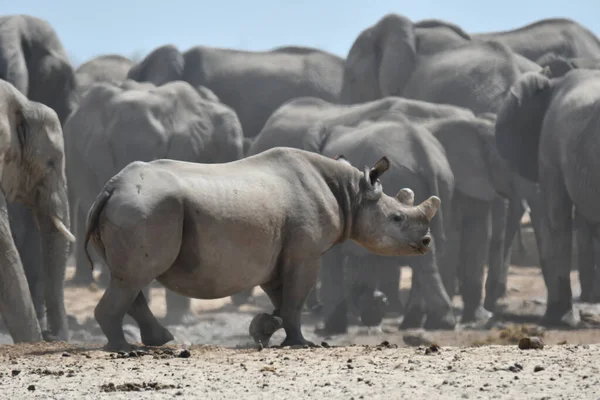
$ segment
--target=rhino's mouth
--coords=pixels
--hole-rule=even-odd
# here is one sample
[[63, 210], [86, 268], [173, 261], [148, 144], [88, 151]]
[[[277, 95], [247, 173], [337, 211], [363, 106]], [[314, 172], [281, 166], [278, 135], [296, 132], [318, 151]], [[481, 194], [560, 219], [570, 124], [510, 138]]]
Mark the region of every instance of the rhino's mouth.
[[428, 248], [426, 247], [417, 245], [413, 243], [409, 243], [409, 247], [417, 252], [422, 255], [425, 254], [428, 250]]

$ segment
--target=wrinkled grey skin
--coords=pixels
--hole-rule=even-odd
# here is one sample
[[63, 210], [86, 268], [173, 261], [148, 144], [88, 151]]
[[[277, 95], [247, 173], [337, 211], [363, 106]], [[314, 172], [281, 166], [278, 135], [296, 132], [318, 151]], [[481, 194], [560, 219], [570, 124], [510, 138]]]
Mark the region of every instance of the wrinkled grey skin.
[[[83, 238], [85, 228], [85, 217], [97, 194], [108, 180], [132, 161], [148, 161], [165, 158], [194, 162], [217, 163], [237, 160], [243, 156], [242, 133], [239, 121], [233, 110], [223, 104], [206, 88], [195, 89], [185, 82], [173, 82], [157, 87], [152, 84], [128, 80], [121, 84], [101, 83], [93, 85], [84, 96], [78, 109], [68, 121], [64, 132], [72, 216], [76, 237]], [[76, 261], [80, 279], [89, 284], [93, 280], [81, 240], [76, 246]], [[169, 307], [169, 311], [187, 311], [189, 300], [179, 299], [182, 304], [176, 307]]]
[[283, 327], [283, 320], [281, 317], [265, 313], [258, 313], [252, 320], [249, 326], [249, 334], [253, 339], [256, 344], [266, 347], [268, 347], [271, 336], [277, 331]]
[[[339, 118], [333, 123], [325, 122], [319, 123], [318, 134], [306, 136], [304, 148], [331, 157], [342, 154], [354, 165], [369, 165], [378, 153], [385, 152], [395, 168], [382, 178], [382, 184], [393, 192], [404, 186], [414, 188], [414, 200], [421, 201], [425, 195], [431, 193], [443, 199], [444, 205], [432, 223], [432, 235], [436, 246], [446, 243], [445, 228], [449, 214], [454, 188], [454, 178], [441, 145], [427, 130], [412, 124], [399, 113], [389, 120], [364, 121], [355, 126], [342, 125], [345, 118]], [[346, 257], [350, 273], [357, 275], [349, 279], [356, 285], [365, 285], [373, 292], [378, 285], [378, 278], [389, 279], [395, 287], [391, 294], [399, 302], [398, 291], [399, 265], [411, 265], [414, 274], [413, 284], [402, 327], [421, 326], [426, 314], [425, 328], [430, 329], [453, 329], [456, 323], [450, 299], [444, 287], [437, 265], [437, 251], [432, 251], [423, 257], [407, 259], [403, 258], [381, 257], [355, 245], [350, 242], [328, 252], [323, 261], [321, 271], [321, 297], [323, 305], [324, 323], [323, 334], [347, 332], [347, 294], [344, 289], [345, 274], [344, 261]]]
[[129, 78], [138, 81], [147, 81], [159, 84], [175, 80], [184, 80], [195, 86], [204, 86], [212, 90], [223, 102], [235, 110], [240, 120], [249, 147], [252, 138], [257, 135], [272, 112], [285, 102], [296, 97], [311, 96], [334, 102], [338, 101], [344, 66], [344, 60], [336, 56], [317, 49], [298, 47], [284, 47], [262, 52], [251, 52], [200, 46], [194, 47], [181, 54], [175, 46], [167, 45], [156, 49], [130, 71]]
[[[594, 235], [584, 218], [575, 209], [574, 224], [574, 228], [575, 242], [577, 246], [577, 255], [576, 262], [580, 277], [581, 293], [580, 300], [584, 302], [591, 302], [595, 303], [600, 302], [600, 269], [597, 264], [600, 264], [600, 243], [594, 239]], [[549, 53], [539, 59], [537, 63], [542, 66], [547, 66], [551, 71], [553, 77], [557, 78], [563, 76], [573, 69], [591, 69], [600, 70], [600, 58], [573, 58], [569, 59]]]
[[493, 32], [468, 34], [454, 24], [443, 20], [431, 19], [416, 22], [415, 26], [419, 28], [432, 28], [436, 32], [443, 32], [446, 43], [456, 42], [466, 38], [482, 41], [497, 41], [507, 46], [514, 52], [532, 61], [536, 61], [545, 54], [550, 53], [558, 54], [567, 58], [593, 58], [600, 57], [600, 41], [591, 31], [573, 20], [561, 18], [552, 18], [550, 19], [543, 19], [513, 30]]
[[[68, 330], [63, 295], [63, 284], [70, 240], [75, 240], [69, 230], [69, 208], [66, 184], [63, 138], [59, 119], [54, 111], [41, 103], [30, 101], [10, 83], [0, 80], [0, 133], [2, 165], [0, 207], [0, 274], [1, 290], [0, 311], [14, 342], [32, 342], [57, 339], [68, 341]], [[38, 288], [45, 304], [49, 329], [43, 336], [18, 252], [10, 232], [7, 207], [7, 202], [20, 202], [31, 210], [39, 227], [43, 265], [39, 266], [43, 277]]]
[[[10, 83], [31, 100], [47, 105], [57, 113], [59, 120], [62, 125], [76, 105], [75, 79], [73, 70], [66, 53], [55, 31], [47, 21], [28, 15], [8, 15], [0, 17], [0, 78]], [[22, 204], [9, 202], [8, 206], [12, 234], [21, 257], [42, 329], [46, 326], [44, 306], [44, 294], [42, 286], [41, 267], [43, 260], [42, 239], [33, 213]]]
[[550, 68], [553, 77], [560, 77], [564, 75], [572, 69], [593, 69], [600, 70], [600, 53], [597, 58], [566, 58], [560, 55], [557, 55], [553, 53], [548, 53], [539, 58], [536, 63], [543, 67], [547, 67]]
[[[461, 46], [454, 46], [424, 55], [419, 52], [422, 34], [418, 31], [432, 28], [415, 26], [409, 19], [397, 14], [388, 14], [375, 24], [361, 32], [350, 49], [346, 62], [343, 85], [340, 97], [342, 103], [350, 104], [364, 102], [392, 95], [438, 103], [445, 103], [467, 108], [477, 114], [497, 112], [509, 88], [524, 71], [541, 71], [540, 66], [514, 53], [506, 46], [496, 42], [466, 41]], [[533, 185], [524, 183], [520, 199], [507, 205], [505, 199], [497, 198], [492, 208], [492, 235], [489, 248], [489, 262], [493, 269], [507, 270], [511, 246], [505, 246], [505, 242], [512, 243], [509, 226], [517, 226], [524, 212], [522, 198], [526, 198], [533, 211], [539, 202]], [[506, 288], [506, 277], [501, 277], [500, 287]], [[443, 28], [445, 33], [451, 33], [451, 29]], [[495, 304], [487, 304], [491, 309], [495, 309]]]
[[573, 309], [570, 281], [570, 269], [572, 237], [572, 207], [576, 207], [580, 223], [587, 222], [588, 229], [598, 239], [597, 223], [600, 219], [600, 213], [596, 196], [598, 163], [597, 153], [600, 121], [597, 105], [600, 100], [600, 71], [580, 69], [571, 71], [563, 77], [551, 79], [539, 73], [527, 73], [512, 87], [498, 116], [496, 140], [500, 152], [518, 171], [522, 176], [539, 184], [542, 202], [541, 223], [541, 255], [547, 266], [544, 276], [548, 292], [548, 302], [543, 322], [547, 324], [565, 324], [577, 327], [580, 318]]
[[75, 71], [75, 75], [77, 84], [77, 90], [80, 98], [85, 91], [95, 83], [104, 82], [110, 82], [118, 84], [127, 79], [128, 72], [135, 63], [131, 60], [123, 56], [116, 54], [109, 54], [96, 57], [79, 66]]
[[[295, 147], [320, 152], [322, 143], [326, 140], [326, 133], [337, 126], [354, 127], [362, 123], [376, 121], [384, 117], [392, 118], [396, 115], [409, 117], [413, 121], [422, 123], [442, 117], [455, 116], [473, 116], [471, 111], [451, 106], [395, 97], [388, 97], [376, 101], [353, 105], [337, 105], [315, 98], [300, 98], [292, 100], [281, 107], [271, 116], [250, 148], [249, 154], [253, 155], [277, 146]], [[379, 274], [359, 268], [353, 269], [358, 273], [365, 272], [366, 277], [356, 276], [357, 280], [372, 281], [372, 276], [380, 279], [379, 287], [385, 292], [394, 308], [399, 308], [398, 283], [399, 276], [398, 261], [380, 257], [373, 257], [377, 259], [371, 265], [381, 265]], [[346, 322], [345, 303], [343, 303], [333, 316], [325, 317], [330, 323], [325, 324], [325, 329], [334, 332], [345, 331]], [[437, 215], [432, 223], [433, 235], [444, 238], [442, 219], [451, 203], [450, 201], [444, 201], [445, 207]], [[322, 265], [334, 264], [339, 266], [339, 260], [348, 257], [339, 250], [332, 250], [324, 255]], [[412, 301], [411, 305], [414, 311], [412, 320], [423, 320], [423, 307], [415, 308], [418, 302]], [[443, 246], [442, 239], [435, 242], [437, 251]], [[332, 298], [332, 302], [344, 295], [340, 292]], [[395, 171], [392, 176], [411, 173]], [[434, 283], [436, 279], [425, 277], [426, 281]], [[424, 177], [419, 184], [424, 184], [428, 179]], [[433, 151], [440, 145], [435, 144]], [[413, 277], [413, 285], [416, 277], [416, 273]], [[334, 307], [328, 307], [327, 313]], [[418, 179], [415, 174], [411, 179]], [[445, 168], [441, 168], [442, 175]], [[448, 194], [443, 194], [443, 199]], [[352, 264], [357, 264], [351, 259]]]
[[166, 160], [131, 163], [105, 185], [89, 212], [85, 244], [91, 239], [110, 269], [112, 280], [95, 310], [95, 317], [108, 339], [107, 349], [122, 349], [130, 347], [123, 336], [122, 321], [125, 314], [130, 314], [140, 326], [142, 340], [145, 345], [161, 345], [174, 338], [153, 316], [141, 291], [155, 278], [165, 286], [186, 296], [207, 299], [223, 297], [259, 284], [270, 298], [275, 310], [272, 315], [282, 317], [286, 338], [282, 345], [312, 345], [301, 333], [301, 311], [305, 298], [316, 283], [319, 257], [334, 245], [350, 239], [379, 254], [391, 256], [427, 254], [430, 246], [429, 224], [441, 202], [434, 195], [416, 207], [402, 201], [411, 190], [400, 191], [397, 198], [385, 195], [378, 179], [391, 165], [384, 156], [372, 169], [365, 167], [364, 173], [344, 163], [298, 149], [278, 148], [231, 163], [212, 165]]

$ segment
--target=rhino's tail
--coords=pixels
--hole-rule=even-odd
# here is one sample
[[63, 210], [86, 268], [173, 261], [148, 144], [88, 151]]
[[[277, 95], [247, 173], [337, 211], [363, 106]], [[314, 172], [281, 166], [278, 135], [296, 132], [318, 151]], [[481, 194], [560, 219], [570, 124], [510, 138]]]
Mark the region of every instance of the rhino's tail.
[[112, 190], [110, 190], [105, 187], [95, 200], [90, 209], [87, 217], [85, 239], [83, 245], [89, 263], [92, 270], [94, 265], [88, 250], [88, 244], [93, 234], [95, 236], [93, 243], [98, 247], [102, 245], [100, 239], [99, 234], [97, 231], [99, 223], [99, 217], [112, 194]]

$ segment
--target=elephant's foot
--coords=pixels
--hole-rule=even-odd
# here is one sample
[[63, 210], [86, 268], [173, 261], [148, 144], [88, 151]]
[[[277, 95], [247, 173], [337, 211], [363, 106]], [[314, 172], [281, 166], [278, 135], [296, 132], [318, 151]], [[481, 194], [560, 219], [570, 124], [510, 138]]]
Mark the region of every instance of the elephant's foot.
[[504, 310], [508, 307], [508, 300], [507, 296], [495, 297], [486, 297], [483, 305], [484, 309], [492, 313], [495, 313]]
[[175, 339], [174, 337], [168, 329], [159, 324], [155, 324], [155, 325], [147, 327], [144, 329], [140, 329], [140, 332], [142, 343], [147, 346], [161, 346]]
[[540, 321], [539, 324], [543, 326], [561, 328], [576, 329], [582, 326], [582, 322], [579, 316], [573, 308], [572, 308], [566, 312], [562, 313], [554, 311], [551, 307], [548, 307], [547, 311]]
[[420, 328], [423, 324], [423, 320], [425, 316], [425, 311], [418, 307], [413, 307], [415, 308], [410, 309], [405, 314], [401, 324], [400, 325], [399, 329], [402, 330]]
[[488, 321], [494, 315], [492, 313], [481, 306], [474, 308], [465, 308], [462, 313], [461, 322], [464, 323], [484, 323]]
[[454, 330], [457, 324], [456, 319], [452, 310], [449, 310], [448, 312], [442, 315], [436, 315], [428, 312], [424, 327], [427, 330]]
[[317, 327], [314, 332], [320, 336], [328, 336], [333, 335], [346, 334], [348, 330], [348, 313], [347, 304], [344, 300], [331, 314], [325, 317], [324, 322]]
[[43, 330], [42, 333], [43, 340], [47, 342], [57, 342], [61, 341], [66, 342], [69, 340], [69, 335], [68, 331], [61, 331], [57, 333], [53, 332], [49, 330]]

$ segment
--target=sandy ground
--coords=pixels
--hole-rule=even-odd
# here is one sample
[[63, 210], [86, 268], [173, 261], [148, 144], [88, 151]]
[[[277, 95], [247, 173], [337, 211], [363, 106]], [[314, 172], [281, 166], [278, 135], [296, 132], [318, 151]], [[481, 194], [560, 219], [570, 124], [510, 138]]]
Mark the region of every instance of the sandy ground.
[[[398, 330], [399, 317], [386, 318], [380, 332], [368, 332], [365, 328], [353, 327], [347, 335], [323, 338], [313, 334], [319, 316], [305, 312], [303, 330], [307, 338], [317, 343], [325, 342], [332, 347], [313, 349], [255, 349], [247, 332], [250, 321], [257, 312], [272, 310], [268, 300], [259, 289], [255, 289], [254, 304], [235, 307], [228, 298], [208, 301], [192, 300], [194, 315], [183, 324], [168, 327], [176, 337], [175, 342], [160, 349], [145, 349], [142, 353], [120, 355], [101, 351], [105, 339], [93, 318], [93, 310], [103, 291], [84, 288], [66, 288], [66, 306], [71, 318], [71, 344], [8, 345], [13, 342], [4, 330], [0, 332], [0, 398], [101, 398], [111, 396], [118, 398], [261, 398], [329, 398], [333, 399], [408, 398], [500, 398], [513, 399], [600, 398], [598, 369], [600, 365], [600, 329], [566, 330], [544, 330], [534, 325], [545, 308], [545, 290], [539, 269], [532, 267], [512, 267], [509, 276], [509, 292], [503, 321], [487, 327], [460, 326], [454, 331], [427, 332]], [[539, 335], [547, 346], [541, 350], [519, 350], [516, 344], [519, 337]], [[154, 287], [151, 291], [151, 308], [159, 318], [165, 314], [164, 289]], [[130, 341], [139, 342], [139, 331], [131, 320], [125, 320], [125, 329]], [[600, 315], [600, 306], [576, 303], [577, 310]], [[410, 286], [410, 269], [403, 268], [401, 288], [406, 289]], [[580, 292], [576, 272], [572, 276], [575, 297]], [[279, 344], [284, 336], [282, 331], [274, 335], [271, 344]], [[442, 347], [439, 351], [426, 351], [431, 342]], [[458, 312], [462, 305], [457, 297], [455, 304]]]

